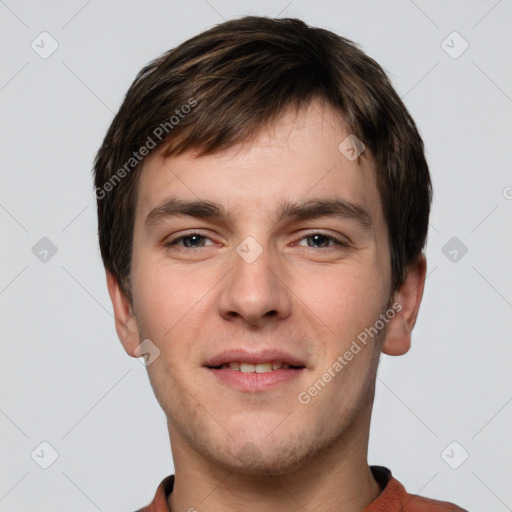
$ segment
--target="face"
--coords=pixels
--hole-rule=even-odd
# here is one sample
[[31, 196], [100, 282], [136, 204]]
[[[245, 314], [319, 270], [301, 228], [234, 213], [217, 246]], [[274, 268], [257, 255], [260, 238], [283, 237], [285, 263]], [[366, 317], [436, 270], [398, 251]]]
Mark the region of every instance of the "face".
[[[388, 235], [371, 159], [350, 160], [337, 147], [350, 135], [336, 111], [316, 101], [298, 113], [289, 111], [252, 143], [237, 146], [216, 154], [196, 158], [194, 151], [165, 159], [157, 152], [146, 161], [139, 185], [134, 232], [131, 281], [134, 311], [133, 322], [141, 337], [121, 337], [129, 354], [142, 339], [149, 339], [161, 353], [147, 368], [157, 398], [167, 416], [172, 443], [225, 467], [247, 472], [279, 474], [341, 439], [363, 444], [368, 429], [376, 367], [387, 327], [398, 319], [382, 321], [391, 298]], [[369, 336], [380, 318], [378, 335]]]

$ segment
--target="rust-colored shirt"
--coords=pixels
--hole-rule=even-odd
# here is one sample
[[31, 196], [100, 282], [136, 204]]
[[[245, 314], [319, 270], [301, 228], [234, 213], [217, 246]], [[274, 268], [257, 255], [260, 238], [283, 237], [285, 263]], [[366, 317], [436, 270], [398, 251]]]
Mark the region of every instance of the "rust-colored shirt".
[[[463, 509], [451, 503], [426, 498], [416, 495], [408, 494], [402, 484], [393, 477], [390, 470], [381, 466], [370, 466], [371, 470], [375, 479], [382, 488], [381, 494], [369, 505], [361, 512], [468, 512]], [[170, 475], [161, 482], [157, 489], [154, 499], [151, 504], [137, 512], [171, 512], [168, 503], [168, 496], [172, 491], [174, 483], [174, 475]]]

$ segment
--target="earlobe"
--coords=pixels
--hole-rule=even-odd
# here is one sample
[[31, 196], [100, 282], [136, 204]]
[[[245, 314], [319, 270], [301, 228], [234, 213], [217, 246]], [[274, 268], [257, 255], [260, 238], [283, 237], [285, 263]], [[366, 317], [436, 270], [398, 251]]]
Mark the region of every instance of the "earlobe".
[[109, 293], [113, 307], [115, 319], [115, 326], [117, 334], [124, 348], [128, 355], [135, 357], [134, 351], [140, 342], [137, 327], [136, 318], [133, 312], [133, 307], [116, 279], [107, 269], [106, 271], [106, 280]]
[[416, 262], [409, 266], [406, 277], [399, 290], [395, 292], [394, 299], [395, 303], [400, 304], [400, 309], [396, 308], [396, 313], [393, 319], [388, 323], [385, 337], [382, 348], [383, 353], [390, 355], [403, 355], [410, 349], [411, 343], [411, 333], [416, 321], [423, 295], [426, 273], [426, 259], [424, 254], [421, 254]]

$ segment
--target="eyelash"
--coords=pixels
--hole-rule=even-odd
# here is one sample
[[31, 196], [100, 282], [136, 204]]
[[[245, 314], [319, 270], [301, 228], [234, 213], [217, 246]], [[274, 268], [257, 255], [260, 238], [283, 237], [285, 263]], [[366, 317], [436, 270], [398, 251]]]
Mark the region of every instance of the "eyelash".
[[[338, 245], [345, 248], [349, 248], [349, 243], [341, 240], [325, 233], [319, 232], [312, 232], [308, 234], [303, 236], [300, 240], [312, 237], [316, 235], [320, 235], [326, 238], [330, 241], [335, 241], [334, 245], [322, 248], [306, 247], [309, 249], [317, 250], [320, 249], [332, 249], [336, 245]], [[191, 238], [195, 236], [201, 237], [203, 239], [210, 239], [209, 237], [196, 232], [193, 232], [169, 241], [165, 243], [165, 247], [172, 249], [175, 247], [178, 247], [178, 243], [186, 239]], [[180, 247], [180, 249], [189, 250], [196, 250], [202, 247], [190, 248], [184, 247]]]

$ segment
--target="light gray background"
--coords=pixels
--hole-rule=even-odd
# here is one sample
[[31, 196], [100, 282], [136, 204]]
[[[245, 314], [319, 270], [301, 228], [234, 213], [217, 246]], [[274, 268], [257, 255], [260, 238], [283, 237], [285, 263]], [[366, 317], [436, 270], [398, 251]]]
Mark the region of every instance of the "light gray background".
[[[137, 70], [151, 59], [215, 23], [244, 14], [295, 16], [354, 40], [386, 69], [416, 121], [425, 141], [435, 189], [428, 245], [429, 278], [410, 353], [400, 358], [385, 358], [379, 372], [369, 455], [370, 463], [388, 466], [410, 492], [452, 501], [472, 511], [497, 512], [512, 510], [511, 398], [512, 226], [511, 120], [512, 116], [512, 1], [367, 1], [287, 0], [277, 1], [191, 0], [186, 2], [73, 0], [48, 2], [0, 0], [0, 143], [0, 220], [2, 243], [0, 257], [1, 373], [0, 420], [0, 511], [131, 511], [150, 502], [159, 481], [173, 470], [165, 419], [151, 391], [143, 364], [125, 354], [117, 338], [96, 239], [96, 218], [91, 173], [92, 159]], [[47, 236], [59, 249], [45, 264], [32, 253], [32, 246]], [[442, 251], [450, 238], [457, 237], [469, 250], [454, 263]], [[51, 41], [38, 35], [45, 30], [58, 42], [58, 49], [45, 60], [31, 48], [32, 42], [49, 50]], [[59, 457], [48, 469], [42, 469], [30, 456], [41, 462], [52, 455], [40, 442], [51, 443]], [[470, 47], [458, 57], [464, 42], [451, 32], [457, 31]], [[455, 470], [462, 460], [466, 450], [470, 457]]]

